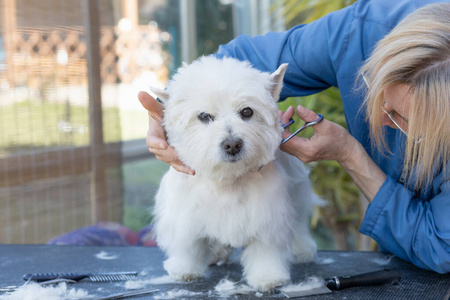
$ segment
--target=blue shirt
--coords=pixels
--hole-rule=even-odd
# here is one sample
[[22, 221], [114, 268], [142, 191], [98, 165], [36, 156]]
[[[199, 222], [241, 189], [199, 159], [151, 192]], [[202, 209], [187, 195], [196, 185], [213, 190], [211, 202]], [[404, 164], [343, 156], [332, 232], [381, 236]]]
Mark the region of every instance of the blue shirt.
[[254, 67], [263, 71], [274, 72], [281, 63], [289, 63], [285, 77], [281, 98], [309, 95], [333, 86], [338, 87], [341, 93], [348, 130], [363, 146], [374, 161], [386, 174], [387, 178], [368, 208], [359, 232], [370, 236], [376, 240], [382, 250], [386, 250], [405, 260], [409, 261], [420, 267], [442, 273], [450, 272], [450, 172], [438, 174], [429, 186], [416, 193], [411, 186], [407, 186], [400, 180], [404, 157], [402, 150], [405, 140], [404, 136], [398, 129], [386, 128], [386, 137], [392, 154], [383, 153], [374, 147], [370, 140], [368, 125], [361, 107], [363, 102], [363, 95], [355, 90], [355, 83], [358, 70], [370, 55], [376, 43], [392, 30], [399, 21], [419, 7], [432, 3], [450, 1], [412, 0], [361, 0], [350, 6], [332, 13], [314, 22], [297, 26], [285, 32], [272, 32], [256, 37], [240, 36], [229, 43], [220, 47], [216, 57], [228, 56], [251, 62]]

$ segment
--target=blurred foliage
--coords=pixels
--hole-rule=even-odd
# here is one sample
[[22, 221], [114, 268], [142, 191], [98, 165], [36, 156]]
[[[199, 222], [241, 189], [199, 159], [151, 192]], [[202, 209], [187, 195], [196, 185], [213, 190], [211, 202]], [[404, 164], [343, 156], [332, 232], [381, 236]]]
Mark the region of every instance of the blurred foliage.
[[232, 6], [224, 4], [217, 0], [196, 0], [196, 15], [201, 17], [196, 20], [197, 38], [197, 56], [215, 53], [218, 49], [218, 45], [226, 43], [232, 39], [234, 34], [232, 25], [233, 15]]
[[357, 0], [276, 0], [273, 6], [273, 12], [277, 12], [277, 16], [284, 19], [285, 23], [288, 28], [301, 23], [309, 23], [322, 17], [327, 14], [345, 7], [354, 3]]
[[[318, 208], [312, 220], [313, 229], [320, 224], [332, 232], [336, 249], [342, 250], [353, 249], [360, 249], [358, 228], [360, 224], [360, 194], [358, 189], [351, 178], [336, 161], [321, 161], [308, 164], [311, 169], [310, 177], [313, 183], [314, 191], [327, 201], [328, 205]], [[273, 12], [285, 20], [286, 27], [289, 28], [300, 23], [307, 23], [315, 20], [331, 12], [342, 8], [355, 2], [346, 0], [280, 0], [274, 2]], [[295, 107], [300, 104], [322, 115], [327, 119], [346, 128], [345, 120], [341, 97], [338, 88], [330, 88], [320, 93], [306, 97], [290, 98], [279, 104], [279, 108], [284, 111], [291, 105]], [[295, 115], [294, 119], [296, 123], [291, 128], [291, 132], [305, 123]], [[301, 135], [305, 137], [311, 137], [314, 133], [313, 129], [308, 129]]]

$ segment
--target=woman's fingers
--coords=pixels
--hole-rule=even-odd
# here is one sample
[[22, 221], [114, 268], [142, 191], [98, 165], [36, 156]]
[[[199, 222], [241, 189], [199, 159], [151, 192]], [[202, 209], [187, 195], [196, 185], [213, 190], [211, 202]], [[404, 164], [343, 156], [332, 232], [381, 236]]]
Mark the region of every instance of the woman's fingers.
[[191, 175], [195, 174], [194, 170], [183, 164], [179, 159], [175, 149], [168, 145], [164, 129], [162, 125], [163, 114], [163, 106], [159, 103], [149, 94], [147, 92], [141, 91], [138, 95], [139, 100], [143, 106], [148, 112], [149, 116], [149, 127], [146, 141], [149, 151], [154, 154], [157, 159], [170, 165], [178, 171]]
[[[298, 105], [296, 111], [297, 109], [297, 113], [300, 118], [301, 119], [306, 122], [311, 122], [318, 119], [319, 117], [315, 112], [304, 107], [300, 105]], [[316, 124], [314, 127], [317, 126]]]
[[158, 120], [160, 124], [162, 122], [163, 114], [163, 106], [154, 99], [151, 95], [144, 91], [140, 91], [142, 92], [139, 92], [138, 97], [139, 100], [143, 106], [155, 120]]
[[285, 124], [288, 123], [293, 116], [295, 112], [293, 107], [291, 106], [289, 106], [286, 111], [287, 112], [279, 111], [280, 121], [281, 119], [281, 124]]

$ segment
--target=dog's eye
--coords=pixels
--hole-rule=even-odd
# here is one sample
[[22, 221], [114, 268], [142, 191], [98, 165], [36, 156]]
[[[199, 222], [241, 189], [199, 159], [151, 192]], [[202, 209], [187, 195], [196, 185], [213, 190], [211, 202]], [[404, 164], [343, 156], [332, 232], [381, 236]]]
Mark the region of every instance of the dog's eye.
[[205, 123], [209, 123], [210, 121], [214, 121], [214, 117], [211, 115], [205, 112], [201, 112], [198, 116], [198, 118], [201, 122]]
[[245, 108], [240, 112], [240, 114], [243, 119], [247, 119], [251, 117], [253, 114], [253, 110], [249, 107]]

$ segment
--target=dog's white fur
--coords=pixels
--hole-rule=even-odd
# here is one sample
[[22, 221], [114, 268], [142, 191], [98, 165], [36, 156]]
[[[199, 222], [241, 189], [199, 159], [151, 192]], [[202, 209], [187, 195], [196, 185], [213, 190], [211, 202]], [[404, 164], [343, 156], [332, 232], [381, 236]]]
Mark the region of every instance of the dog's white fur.
[[[308, 219], [318, 198], [314, 195], [308, 177], [308, 171], [299, 160], [278, 150], [282, 132], [276, 103], [282, 87], [282, 81], [287, 65], [283, 65], [272, 74], [260, 72], [247, 63], [228, 58], [203, 57], [191, 64], [183, 66], [173, 78], [166, 90], [152, 89], [165, 103], [163, 124], [170, 144], [175, 147], [181, 160], [196, 171], [196, 176], [185, 175], [171, 168], [164, 176], [157, 194], [154, 212], [154, 227], [158, 244], [166, 253], [168, 258], [163, 264], [170, 276], [178, 280], [192, 280], [203, 276], [211, 263], [224, 262], [233, 248], [244, 247], [241, 259], [247, 283], [261, 291], [266, 291], [290, 281], [290, 263], [309, 261], [315, 259], [316, 245], [309, 232]], [[225, 139], [242, 139], [241, 151], [235, 155], [228, 154], [221, 145]], [[254, 114], [249, 118], [241, 117], [241, 110], [250, 107]], [[198, 118], [200, 113], [208, 113], [213, 117], [205, 123]]]

